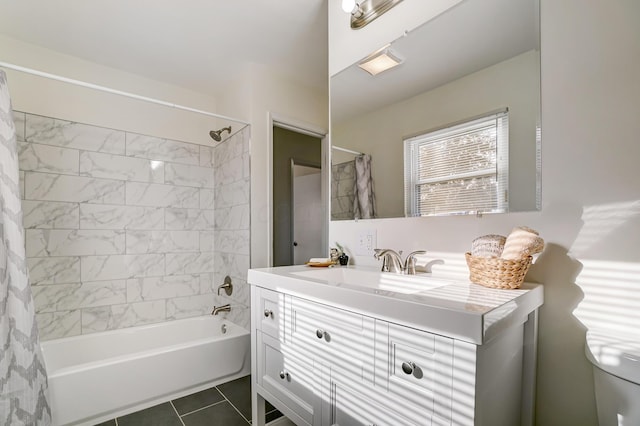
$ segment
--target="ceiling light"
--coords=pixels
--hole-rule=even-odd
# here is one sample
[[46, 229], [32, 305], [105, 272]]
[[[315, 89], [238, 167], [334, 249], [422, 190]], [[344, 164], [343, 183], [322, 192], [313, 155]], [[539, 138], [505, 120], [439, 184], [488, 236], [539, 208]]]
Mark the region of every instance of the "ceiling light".
[[382, 72], [401, 64], [403, 61], [390, 51], [389, 47], [385, 45], [385, 47], [374, 53], [359, 63], [358, 66], [370, 74], [374, 76]]

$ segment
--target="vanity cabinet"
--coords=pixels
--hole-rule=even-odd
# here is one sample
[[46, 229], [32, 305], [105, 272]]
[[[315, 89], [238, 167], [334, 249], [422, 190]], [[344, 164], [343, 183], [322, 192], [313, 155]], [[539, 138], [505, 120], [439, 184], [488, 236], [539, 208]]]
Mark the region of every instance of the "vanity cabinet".
[[253, 286], [256, 303], [254, 339], [254, 351], [257, 364], [257, 384], [273, 405], [285, 412], [290, 409], [298, 418], [297, 424], [343, 426], [368, 425], [385, 426], [451, 424], [453, 365], [453, 339], [426, 332], [341, 309]]
[[[523, 366], [533, 360], [524, 352], [527, 315], [520, 321], [505, 323], [494, 320], [502, 329], [484, 343], [478, 344], [438, 333], [386, 317], [378, 317], [371, 312], [342, 305], [335, 307], [317, 297], [308, 297], [300, 290], [266, 288], [250, 281], [252, 294], [252, 399], [254, 425], [263, 426], [265, 398], [297, 425], [322, 426], [401, 426], [462, 425], [509, 426], [530, 424], [526, 408], [527, 391], [532, 394], [531, 380]], [[501, 315], [513, 314], [514, 310], [503, 309]]]

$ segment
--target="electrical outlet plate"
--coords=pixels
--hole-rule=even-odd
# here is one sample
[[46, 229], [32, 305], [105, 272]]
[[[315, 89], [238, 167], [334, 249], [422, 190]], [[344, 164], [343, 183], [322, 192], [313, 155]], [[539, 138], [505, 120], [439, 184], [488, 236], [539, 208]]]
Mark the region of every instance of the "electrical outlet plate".
[[376, 229], [366, 229], [358, 232], [357, 237], [355, 254], [362, 256], [373, 256], [377, 244], [376, 241]]

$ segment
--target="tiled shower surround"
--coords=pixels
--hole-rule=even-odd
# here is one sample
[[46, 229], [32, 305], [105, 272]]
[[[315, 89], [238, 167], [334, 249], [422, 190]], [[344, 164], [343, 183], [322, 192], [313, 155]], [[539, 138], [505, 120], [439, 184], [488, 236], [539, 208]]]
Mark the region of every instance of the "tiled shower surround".
[[[210, 313], [214, 305], [233, 304], [227, 318], [245, 327], [249, 326], [249, 293], [246, 278], [249, 265], [249, 127], [222, 143], [209, 147], [76, 123], [14, 111], [18, 139], [28, 263], [39, 328], [43, 340], [160, 322]], [[235, 291], [230, 297], [217, 295], [217, 286], [223, 283], [225, 275], [231, 275]]]
[[335, 220], [354, 219], [354, 212], [353, 208], [354, 200], [355, 172], [355, 161], [349, 161], [343, 163], [332, 165], [331, 172], [331, 181], [332, 185], [331, 192], [331, 219]]

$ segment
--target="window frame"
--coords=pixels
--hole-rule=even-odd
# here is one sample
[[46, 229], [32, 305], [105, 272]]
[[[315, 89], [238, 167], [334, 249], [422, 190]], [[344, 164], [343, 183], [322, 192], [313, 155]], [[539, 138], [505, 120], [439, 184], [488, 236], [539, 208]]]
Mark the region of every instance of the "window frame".
[[[408, 137], [403, 138], [404, 162], [405, 178], [404, 183], [405, 217], [418, 217], [452, 215], [462, 215], [492, 213], [503, 213], [508, 211], [509, 151], [509, 108], [504, 108], [433, 129]], [[495, 122], [496, 139], [495, 146], [495, 163], [492, 167], [459, 174], [420, 180], [418, 177], [420, 172], [418, 156], [419, 147], [433, 143], [440, 143], [489, 126], [491, 121]], [[418, 191], [419, 185], [438, 183], [446, 183], [458, 179], [469, 179], [488, 176], [495, 176], [496, 186], [495, 197], [496, 201], [491, 209], [479, 209], [471, 210], [463, 208], [437, 212], [427, 213], [420, 212]]]

